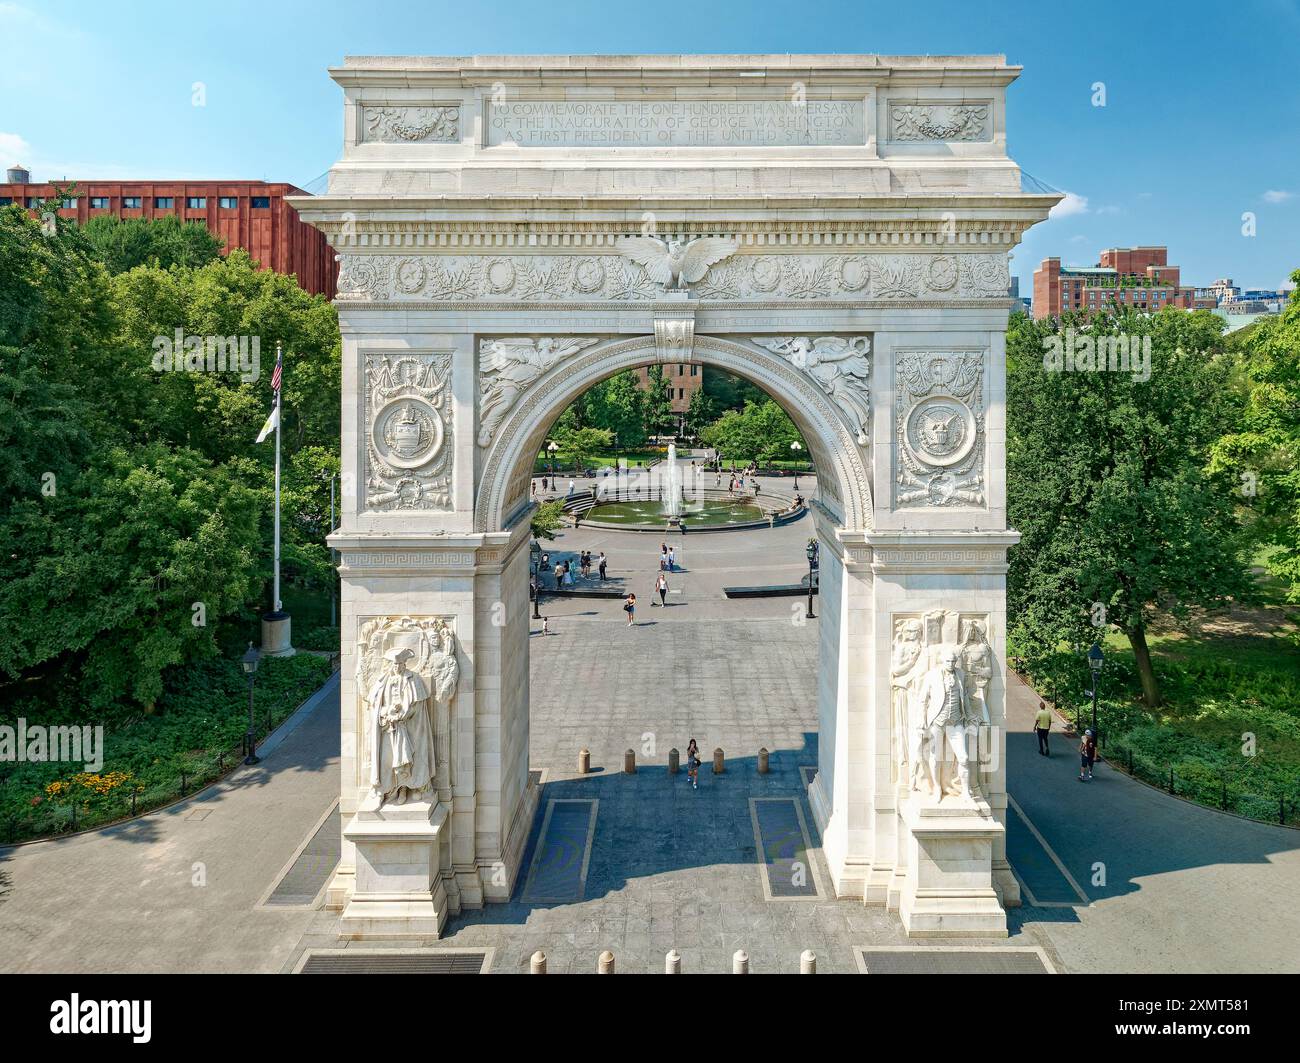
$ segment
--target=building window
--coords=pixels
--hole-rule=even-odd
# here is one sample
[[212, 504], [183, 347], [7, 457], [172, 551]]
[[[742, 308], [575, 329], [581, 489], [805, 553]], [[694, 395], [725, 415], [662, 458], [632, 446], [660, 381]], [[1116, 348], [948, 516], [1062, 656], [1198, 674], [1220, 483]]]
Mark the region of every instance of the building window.
[[110, 205], [109, 197], [90, 197], [90, 209], [108, 209]]
[[138, 196], [128, 196], [122, 198], [122, 205], [123, 209], [140, 209], [142, 206], [142, 198]]
[[78, 197], [69, 197], [62, 200], [62, 209], [76, 209], [78, 202]]
[[154, 197], [154, 207], [157, 209], [174, 209], [174, 197]]
[[0, 206], [6, 206], [12, 204], [13, 200], [12, 197], [4, 196], [0, 196]]
[[269, 197], [261, 196], [254, 196], [250, 198], [250, 206], [254, 209], [269, 209], [270, 203]]
[[206, 197], [187, 197], [186, 204], [189, 209], [205, 209], [207, 202]]
[[238, 205], [238, 198], [227, 196], [219, 198], [219, 206], [223, 209], [236, 209]]

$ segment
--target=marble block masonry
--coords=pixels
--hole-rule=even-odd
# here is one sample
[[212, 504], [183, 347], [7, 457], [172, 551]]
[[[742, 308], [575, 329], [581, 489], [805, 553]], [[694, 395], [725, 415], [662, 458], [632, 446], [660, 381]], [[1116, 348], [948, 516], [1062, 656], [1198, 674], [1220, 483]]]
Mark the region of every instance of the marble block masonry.
[[343, 518], [331, 544], [341, 555], [343, 859], [327, 893], [349, 938], [437, 935], [450, 913], [510, 898], [539, 796], [529, 778], [529, 473], [550, 424], [573, 398], [608, 374], [649, 364], [694, 361], [745, 376], [777, 398], [799, 426], [819, 470], [813, 517], [821, 548], [818, 684], [819, 762], [809, 795], [838, 896], [896, 909], [910, 935], [1001, 935], [1020, 893], [1005, 856], [1005, 553], [1018, 537], [1006, 524], [1004, 364], [1011, 250], [1059, 197], [1022, 192], [1019, 168], [1007, 155], [1006, 89], [1020, 71], [1000, 56], [684, 55], [614, 56], [350, 57], [329, 73], [344, 93], [344, 145], [325, 194], [291, 201], [337, 250], [343, 355]]

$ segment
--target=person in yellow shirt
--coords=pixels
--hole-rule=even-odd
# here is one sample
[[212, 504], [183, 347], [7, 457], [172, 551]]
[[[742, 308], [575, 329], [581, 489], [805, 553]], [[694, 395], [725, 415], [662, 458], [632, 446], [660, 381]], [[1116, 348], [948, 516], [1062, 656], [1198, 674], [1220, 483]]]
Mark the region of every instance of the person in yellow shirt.
[[1034, 730], [1038, 740], [1038, 750], [1040, 755], [1049, 756], [1048, 736], [1052, 719], [1052, 714], [1047, 708], [1044, 702], [1040, 701], [1039, 707], [1035, 717]]

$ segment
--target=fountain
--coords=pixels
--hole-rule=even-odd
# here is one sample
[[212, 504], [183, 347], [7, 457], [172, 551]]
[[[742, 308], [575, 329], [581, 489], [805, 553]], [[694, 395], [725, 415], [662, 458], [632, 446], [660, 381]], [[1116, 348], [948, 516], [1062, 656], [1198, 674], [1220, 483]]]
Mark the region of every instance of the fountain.
[[664, 476], [661, 494], [661, 507], [670, 524], [676, 524], [680, 522], [682, 511], [683, 496], [680, 469], [677, 463], [676, 448], [675, 443], [669, 443], [667, 455], [667, 468]]

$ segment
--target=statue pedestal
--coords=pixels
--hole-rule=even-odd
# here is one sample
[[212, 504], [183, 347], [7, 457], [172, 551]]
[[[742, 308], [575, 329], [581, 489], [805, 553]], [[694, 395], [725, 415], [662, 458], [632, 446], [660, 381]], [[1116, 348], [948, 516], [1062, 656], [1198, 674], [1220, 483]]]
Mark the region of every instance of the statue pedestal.
[[906, 852], [906, 873], [899, 901], [899, 914], [909, 937], [961, 936], [1007, 937], [1006, 917], [993, 884], [993, 853], [995, 840], [1004, 833], [1004, 827], [995, 819], [987, 803], [977, 797], [973, 803], [953, 796], [939, 800], [913, 793], [899, 808], [900, 826], [907, 834], [899, 840]]
[[340, 936], [347, 939], [395, 937], [438, 937], [448, 915], [448, 899], [439, 871], [440, 836], [447, 826], [448, 812], [443, 803], [416, 802], [357, 813], [342, 831], [345, 838], [356, 845], [356, 885], [341, 918]]

